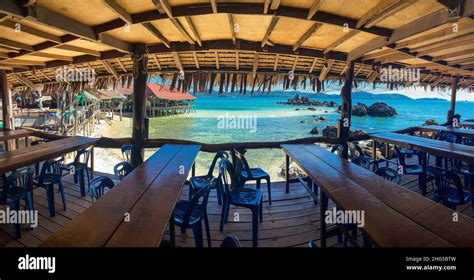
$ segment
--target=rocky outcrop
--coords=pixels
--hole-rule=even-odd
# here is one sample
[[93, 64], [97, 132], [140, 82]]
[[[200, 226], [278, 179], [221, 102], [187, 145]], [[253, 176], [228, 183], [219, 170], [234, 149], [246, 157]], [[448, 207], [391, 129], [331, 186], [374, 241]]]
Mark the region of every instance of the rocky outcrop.
[[396, 115], [398, 115], [397, 114], [396, 110], [392, 107], [382, 102], [377, 102], [368, 107], [367, 109], [367, 113], [369, 116], [378, 117], [392, 117]]
[[357, 103], [356, 105], [352, 107], [352, 115], [355, 116], [366, 116], [367, 114], [367, 108], [368, 108], [365, 104], [361, 103]]
[[423, 126], [432, 125], [440, 125], [433, 119], [428, 119], [424, 122]]
[[[333, 125], [328, 125], [330, 126], [325, 126], [327, 127], [323, 129], [322, 132], [323, 137], [334, 138], [338, 137], [337, 136], [337, 127]], [[350, 130], [350, 135], [353, 136], [358, 136], [367, 134], [365, 131], [361, 130]]]
[[[304, 177], [308, 175], [299, 167], [299, 166], [295, 164], [291, 164], [289, 170], [289, 175], [290, 179], [296, 179], [294, 178]], [[280, 174], [279, 174], [282, 178], [286, 178], [286, 167], [283, 166], [281, 169]]]
[[319, 128], [318, 127], [314, 127], [311, 131], [310, 133], [313, 134], [319, 134]]
[[[278, 102], [278, 104], [288, 105], [305, 106], [311, 106], [326, 107], [337, 108], [338, 106], [337, 102], [331, 101], [322, 101], [324, 102], [312, 100], [307, 97], [301, 97], [301, 96], [297, 94], [294, 98], [290, 99], [286, 102]], [[313, 108], [308, 108], [308, 110], [316, 110]]]

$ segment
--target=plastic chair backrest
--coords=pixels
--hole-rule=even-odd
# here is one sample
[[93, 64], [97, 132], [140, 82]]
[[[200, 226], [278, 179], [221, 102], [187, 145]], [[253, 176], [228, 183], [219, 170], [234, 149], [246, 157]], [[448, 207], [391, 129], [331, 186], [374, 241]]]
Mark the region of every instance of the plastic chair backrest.
[[[121, 151], [126, 161], [132, 165], [133, 167], [137, 167], [139, 164], [143, 163], [143, 158], [142, 160], [141, 152], [137, 145], [133, 144], [125, 144], [121, 146]], [[138, 162], [132, 162], [132, 155], [135, 155], [138, 160]]]
[[[201, 211], [200, 213], [201, 219], [206, 212], [206, 211], [209, 195], [212, 188], [214, 188], [216, 183], [217, 183], [217, 179], [212, 179], [206, 186], [202, 188], [192, 196], [190, 203], [189, 203], [184, 216], [183, 220], [183, 224], [187, 225], [190, 221], [190, 219], [196, 207], [199, 206]], [[201, 201], [202, 198], [202, 203]]]
[[341, 144], [335, 144], [332, 146], [331, 153], [333, 153], [337, 155], [337, 156], [341, 156], [343, 152], [344, 148]]
[[458, 195], [460, 203], [463, 204], [465, 203], [464, 198], [464, 193], [462, 183], [460, 177], [455, 173], [451, 171], [445, 169], [437, 168], [432, 168], [432, 172], [435, 179], [435, 193], [442, 197], [440, 199], [445, 199], [448, 193], [448, 188], [455, 189]]
[[116, 177], [117, 180], [120, 181], [130, 173], [134, 170], [133, 166], [127, 162], [122, 162], [114, 166], [114, 173]]
[[235, 170], [232, 164], [229, 160], [225, 159], [227, 160], [222, 160], [219, 164], [219, 181], [221, 184], [227, 197], [231, 198], [230, 193], [232, 191], [236, 189], [240, 188], [240, 183], [237, 178], [235, 174]]
[[20, 195], [21, 195], [32, 189], [33, 181], [34, 169], [35, 168], [31, 166], [20, 170], [16, 170], [11, 173], [5, 180], [6, 184], [1, 195], [2, 198], [6, 198], [7, 192], [13, 188], [20, 188]]
[[382, 167], [380, 168], [379, 168], [374, 172], [378, 175], [384, 178], [389, 181], [399, 184], [401, 183], [401, 177], [399, 173], [395, 170], [391, 168], [387, 167]]
[[92, 148], [93, 147], [88, 147], [90, 148], [85, 148], [81, 149], [78, 151], [74, 160], [74, 162], [75, 164], [80, 163], [86, 164], [88, 163]]
[[42, 185], [44, 181], [46, 175], [50, 176], [54, 183], [58, 182], [61, 177], [62, 177], [62, 173], [64, 162], [64, 157], [48, 160], [43, 164], [40, 174], [39, 179], [39, 184]]
[[103, 196], [106, 188], [111, 189], [114, 187], [114, 183], [110, 178], [103, 176], [96, 178], [90, 182], [89, 187], [89, 193], [92, 200], [96, 200]]
[[233, 149], [233, 153], [235, 161], [235, 172], [238, 177], [237, 178], [241, 181], [245, 180], [244, 179], [242, 174], [244, 170], [247, 174], [247, 179], [252, 179], [252, 175], [250, 167], [244, 155], [245, 151], [238, 151], [237, 149]]
[[212, 177], [218, 160], [221, 160], [228, 159], [228, 155], [226, 152], [222, 151], [221, 151], [217, 153], [216, 154], [212, 162], [207, 175], [208, 177]]
[[360, 156], [351, 160], [351, 162], [362, 167], [366, 169], [370, 169], [370, 162], [368, 157], [364, 156]]

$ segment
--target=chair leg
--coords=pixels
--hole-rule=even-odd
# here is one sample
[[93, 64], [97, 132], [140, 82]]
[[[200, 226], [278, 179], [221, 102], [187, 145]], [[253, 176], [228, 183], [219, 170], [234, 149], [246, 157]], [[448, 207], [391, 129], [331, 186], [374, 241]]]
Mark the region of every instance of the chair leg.
[[256, 180], [256, 188], [259, 189], [261, 188], [261, 180]]
[[222, 204], [222, 192], [223, 194], [222, 185], [221, 187], [219, 183], [216, 189], [217, 197], [218, 201], [218, 205], [221, 206]]
[[204, 221], [206, 233], [206, 236], [209, 249], [210, 248], [212, 247], [211, 240], [210, 230], [208, 218], [207, 213], [204, 213]]
[[193, 192], [193, 188], [191, 182], [189, 185], [189, 189], [188, 200], [190, 201], [192, 200]]
[[52, 184], [49, 184], [45, 186], [46, 188], [48, 204], [48, 208], [50, 216], [50, 217], [54, 217], [55, 215], [55, 210], [54, 193], [54, 189]]
[[423, 175], [424, 174], [419, 174], [419, 181], [418, 179], [419, 183], [419, 188], [422, 192], [422, 195], [425, 196], [426, 196], [426, 187], [424, 183], [425, 179]]
[[73, 176], [74, 178], [74, 183], [77, 184], [78, 182], [78, 180], [77, 169]]
[[35, 166], [35, 176], [38, 176], [39, 174], [39, 167], [40, 167], [39, 163], [36, 163]]
[[85, 173], [84, 175], [85, 171], [86, 170], [82, 169], [78, 172], [79, 182], [81, 198], [85, 196], [85, 177], [84, 179]]
[[202, 221], [198, 221], [193, 227], [193, 230], [195, 242], [195, 246], [198, 248], [202, 248], [203, 247], [203, 243], [202, 226]]
[[66, 203], [64, 190], [64, 186], [62, 180], [59, 180], [59, 192], [60, 190], [63, 205], [63, 209], [66, 210]]
[[266, 178], [267, 186], [268, 193], [269, 205], [272, 205], [271, 192], [271, 183], [270, 178]]
[[175, 247], [175, 234], [174, 217], [174, 212], [171, 216], [169, 223], [169, 227], [170, 241], [172, 247]]
[[225, 214], [224, 218], [225, 216], [225, 218], [224, 222], [227, 223], [228, 223], [228, 218], [230, 210], [230, 201], [228, 201], [225, 209], [226, 210]]
[[90, 184], [90, 174], [89, 173], [90, 171], [88, 167], [86, 167], [85, 170], [86, 170], [87, 180], [88, 184]]
[[259, 211], [260, 221], [263, 222], [263, 197], [262, 200], [260, 202], [259, 209], [260, 207]]
[[258, 206], [252, 209], [252, 241], [253, 247], [257, 247], [258, 245], [258, 222], [259, 210]]
[[224, 195], [223, 202], [222, 211], [221, 215], [220, 228], [220, 232], [223, 232], [223, 229], [225, 220], [225, 216], [227, 204], [227, 199]]
[[[20, 225], [19, 223], [15, 223], [14, 225], [13, 223], [14, 231], [14, 239], [20, 239], [21, 237], [21, 230]], [[13, 201], [12, 201], [11, 205], [11, 209], [17, 212], [17, 214], [20, 209], [20, 201], [21, 200], [17, 199]]]
[[34, 210], [33, 205], [33, 200], [32, 193], [33, 192], [29, 191], [26, 194], [26, 200], [27, 200], [25, 204], [25, 207], [29, 208], [27, 209], [30, 210]]

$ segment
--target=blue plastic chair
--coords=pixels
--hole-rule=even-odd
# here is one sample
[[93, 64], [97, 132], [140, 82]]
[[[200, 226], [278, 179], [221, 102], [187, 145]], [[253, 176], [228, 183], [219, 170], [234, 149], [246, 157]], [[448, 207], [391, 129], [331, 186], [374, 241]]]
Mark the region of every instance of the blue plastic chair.
[[366, 169], [370, 169], [371, 162], [369, 157], [365, 156], [358, 156], [360, 157], [353, 158], [351, 161], [352, 163], [362, 167]]
[[425, 196], [426, 194], [426, 188], [423, 184], [424, 180], [428, 180], [428, 178], [423, 178], [423, 167], [420, 165], [410, 165], [406, 164], [405, 159], [405, 155], [401, 154], [400, 149], [396, 146], [394, 146], [394, 155], [397, 160], [397, 166], [402, 166], [403, 170], [403, 174], [410, 175], [418, 175], [419, 188], [422, 192], [422, 195]]
[[[30, 145], [33, 146], [34, 146], [47, 143], [51, 141], [44, 139], [40, 139], [42, 140], [36, 140], [31, 142]], [[40, 168], [40, 164], [39, 162], [35, 164], [35, 176], [38, 176], [39, 174]]]
[[376, 170], [375, 173], [376, 174], [382, 177], [387, 180], [395, 183], [399, 185], [400, 185], [401, 181], [401, 177], [399, 173], [395, 170], [391, 168], [387, 167], [381, 167]]
[[39, 187], [46, 189], [48, 204], [49, 213], [51, 217], [55, 217], [54, 187], [54, 185], [58, 185], [62, 200], [64, 210], [66, 210], [66, 204], [64, 190], [64, 186], [62, 180], [62, 173], [63, 169], [64, 157], [60, 157], [60, 158], [49, 160], [44, 163], [41, 170], [40, 175], [36, 177], [33, 181], [33, 185]]
[[470, 192], [464, 191], [461, 181], [461, 178], [455, 173], [451, 171], [445, 169], [437, 168], [433, 168], [434, 183], [434, 200], [438, 202], [442, 202], [446, 206], [456, 211], [457, 206], [466, 204], [471, 202], [472, 210], [474, 216], [474, 194]]
[[6, 179], [7, 186], [10, 186], [10, 192], [14, 195], [19, 197], [20, 201], [23, 200], [25, 201], [25, 209], [30, 210], [34, 210], [33, 203], [33, 197], [32, 193], [33, 187], [34, 166], [33, 166], [13, 171]]
[[336, 144], [332, 145], [331, 153], [333, 153], [340, 157], [340, 155], [341, 157], [344, 149], [344, 147], [340, 144]]
[[369, 166], [363, 168], [370, 169], [371, 169], [375, 171], [379, 167], [379, 163], [384, 161], [384, 159], [377, 160], [372, 158], [373, 157], [368, 156], [364, 153], [362, 149], [359, 145], [355, 143], [350, 143], [349, 148], [351, 152], [352, 159], [354, 159], [360, 157], [364, 157], [364, 164], [365, 166], [365, 162], [368, 162]]
[[85, 197], [85, 180], [84, 176], [88, 177], [87, 178], [87, 183], [90, 184], [90, 177], [88, 165], [89, 159], [91, 152], [92, 148], [90, 147], [88, 148], [80, 149], [77, 153], [75, 157], [74, 162], [67, 164], [63, 166], [63, 170], [67, 172], [71, 172], [74, 166], [75, 171], [73, 175], [75, 183], [79, 182], [81, 197]]
[[[206, 186], [215, 178], [213, 174], [218, 160], [228, 159], [228, 153], [220, 151], [216, 154], [213, 160], [209, 169], [208, 174], [201, 176], [194, 176], [190, 178], [189, 200], [191, 200], [193, 194], [200, 190], [202, 188]], [[215, 185], [216, 187], [217, 196], [218, 200], [218, 204], [222, 206], [222, 195], [223, 191], [222, 186], [219, 182]]]
[[[127, 162], [131, 164], [134, 168], [138, 167], [139, 165], [143, 163], [141, 152], [138, 146], [134, 144], [125, 144], [121, 146], [121, 151], [123, 155]], [[132, 161], [133, 158], [136, 158], [135, 162]]]
[[114, 187], [114, 183], [110, 178], [103, 176], [96, 178], [89, 183], [89, 194], [92, 200], [94, 201], [98, 199], [104, 195], [106, 189], [110, 190]]
[[251, 181], [256, 181], [256, 188], [260, 191], [261, 180], [265, 180], [267, 182], [267, 186], [268, 194], [269, 204], [272, 205], [271, 192], [271, 185], [270, 176], [267, 172], [260, 168], [250, 168], [250, 167], [244, 155], [245, 150], [239, 151], [237, 149], [233, 149], [232, 152], [234, 162], [236, 170], [235, 172], [237, 175], [241, 185], [244, 186], [246, 182]]
[[222, 183], [224, 190], [224, 196], [220, 226], [220, 231], [223, 232], [224, 224], [228, 222], [228, 217], [231, 204], [232, 205], [250, 209], [252, 213], [252, 225], [253, 247], [257, 247], [258, 243], [258, 219], [260, 216], [260, 221], [263, 221], [263, 211], [262, 204], [263, 196], [261, 191], [257, 189], [245, 188], [236, 177], [234, 168], [229, 160], [224, 160], [219, 163], [220, 172], [219, 177]]
[[120, 181], [134, 170], [133, 166], [127, 162], [122, 162], [114, 166], [114, 173], [117, 180]]
[[[182, 200], [177, 202], [174, 210], [172, 222], [169, 227], [174, 227], [174, 225], [180, 226], [183, 232], [190, 227], [193, 231], [196, 247], [200, 248], [203, 247], [202, 225], [202, 221], [204, 221], [208, 246], [208, 247], [212, 247], [211, 242], [209, 223], [207, 215], [207, 206], [210, 190], [215, 187], [217, 180], [215, 179], [195, 193], [190, 201]], [[174, 230], [170, 230], [170, 241], [173, 247], [175, 244]]]

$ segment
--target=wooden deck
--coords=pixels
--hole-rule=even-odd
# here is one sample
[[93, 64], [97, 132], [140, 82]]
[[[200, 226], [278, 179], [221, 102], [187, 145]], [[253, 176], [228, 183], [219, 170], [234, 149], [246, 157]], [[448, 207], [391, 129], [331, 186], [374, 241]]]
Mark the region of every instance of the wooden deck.
[[[263, 185], [264, 195], [264, 220], [259, 226], [259, 247], [307, 247], [308, 240], [316, 240], [319, 244], [319, 206], [315, 205], [312, 198], [299, 183], [290, 184], [290, 194], [285, 194], [285, 182], [278, 182], [272, 184], [272, 194], [273, 206], [268, 205], [265, 187]], [[89, 196], [81, 198], [78, 186], [74, 184], [72, 176], [68, 175], [64, 179], [67, 204], [67, 211], [63, 210], [59, 193], [55, 192], [56, 198], [57, 214], [54, 218], [49, 218], [45, 189], [35, 189], [34, 204], [35, 209], [39, 211], [39, 220], [37, 228], [31, 229], [27, 226], [22, 226], [22, 238], [18, 240], [13, 240], [13, 225], [0, 225], [0, 247], [36, 247], [77, 215], [93, 204]], [[215, 191], [210, 196], [208, 207], [213, 247], [218, 247], [226, 235], [231, 233], [237, 236], [245, 247], [251, 247], [251, 214], [249, 210], [231, 207], [228, 224], [224, 226], [224, 233], [218, 232], [221, 210], [218, 204]], [[176, 232], [176, 245], [182, 247], [195, 247], [191, 229], [182, 235], [177, 227]], [[417, 176], [404, 175], [402, 183], [403, 187], [410, 189], [419, 193]], [[471, 217], [471, 204], [457, 208], [459, 212]], [[328, 238], [328, 247], [339, 247], [336, 237]], [[186, 186], [180, 195], [182, 199], [187, 199], [188, 189]], [[234, 222], [234, 213], [239, 213], [239, 222]], [[431, 185], [428, 184], [428, 197], [431, 197]], [[105, 176], [114, 177], [110, 174], [96, 174]], [[330, 202], [330, 208], [334, 205]], [[170, 239], [166, 235], [165, 240]]]

